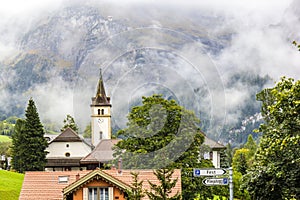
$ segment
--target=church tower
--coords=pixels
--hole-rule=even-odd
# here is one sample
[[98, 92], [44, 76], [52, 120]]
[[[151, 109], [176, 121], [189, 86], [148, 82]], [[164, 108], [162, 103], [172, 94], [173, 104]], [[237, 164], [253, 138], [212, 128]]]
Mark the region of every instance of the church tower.
[[92, 114], [91, 117], [92, 144], [95, 146], [103, 139], [111, 139], [111, 110], [110, 97], [107, 97], [105, 91], [102, 75], [101, 68], [100, 71], [100, 75], [97, 88], [96, 96], [92, 98], [92, 104], [90, 105]]

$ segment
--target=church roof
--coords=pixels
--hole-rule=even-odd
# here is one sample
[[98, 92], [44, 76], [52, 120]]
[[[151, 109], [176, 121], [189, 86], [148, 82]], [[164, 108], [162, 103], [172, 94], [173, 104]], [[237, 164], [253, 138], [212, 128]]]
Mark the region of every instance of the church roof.
[[84, 164], [91, 163], [97, 163], [102, 162], [100, 163], [105, 163], [109, 161], [113, 160], [113, 154], [114, 152], [112, 148], [116, 144], [121, 140], [119, 139], [104, 139], [99, 142], [99, 143], [90, 154], [89, 154], [80, 161], [80, 163]]
[[107, 105], [111, 106], [110, 101], [110, 97], [107, 97], [106, 94], [104, 85], [102, 76], [102, 72], [100, 68], [100, 77], [98, 83], [97, 89], [96, 96], [92, 98], [92, 105]]
[[50, 143], [55, 142], [81, 142], [83, 141], [75, 131], [69, 127], [67, 128], [66, 128], [63, 132], [50, 142]]

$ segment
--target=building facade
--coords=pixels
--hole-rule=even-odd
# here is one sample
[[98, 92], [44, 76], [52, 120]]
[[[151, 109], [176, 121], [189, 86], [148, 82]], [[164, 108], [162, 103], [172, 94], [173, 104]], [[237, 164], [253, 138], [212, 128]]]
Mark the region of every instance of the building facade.
[[[155, 184], [160, 184], [158, 179], [156, 177], [153, 170], [127, 170], [117, 169], [105, 170], [97, 169], [92, 171], [88, 170], [78, 171], [55, 171], [49, 172], [45, 171], [35, 172], [26, 172], [23, 183], [20, 195], [19, 200], [103, 200], [124, 200], [127, 196], [128, 191], [132, 191], [132, 182], [133, 184], [132, 172], [138, 173], [138, 177], [139, 181], [143, 181], [142, 187], [144, 190], [151, 191], [151, 187], [148, 180]], [[174, 170], [171, 180], [177, 179], [176, 185], [171, 190], [170, 197], [182, 192], [181, 187], [181, 170]], [[142, 200], [147, 200], [149, 199], [146, 195]]]
[[52, 140], [50, 141], [48, 146], [46, 150], [48, 153], [46, 157], [47, 161], [45, 168], [46, 171], [64, 171], [77, 170], [81, 170], [86, 169], [80, 164], [80, 160], [92, 151], [92, 146], [89, 144], [74, 131], [70, 128], [68, 128], [62, 132], [62, 133]]

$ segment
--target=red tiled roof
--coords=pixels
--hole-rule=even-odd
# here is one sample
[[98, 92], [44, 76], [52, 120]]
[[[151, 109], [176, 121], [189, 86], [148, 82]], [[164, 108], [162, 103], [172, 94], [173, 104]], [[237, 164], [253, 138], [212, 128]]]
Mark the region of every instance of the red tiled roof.
[[[138, 178], [139, 181], [143, 181], [143, 189], [150, 191], [150, 185], [148, 181], [152, 182], [150, 183], [158, 184], [159, 186], [159, 182], [155, 175], [153, 174], [153, 170], [123, 170], [121, 174], [118, 173], [118, 170], [103, 170], [107, 173], [122, 181], [127, 184], [132, 185], [132, 177], [131, 172], [137, 172], [139, 173]], [[175, 195], [177, 192], [181, 193], [181, 171], [180, 169], [176, 169], [173, 174], [172, 176], [172, 180], [178, 178], [178, 180], [170, 195], [171, 196]], [[147, 196], [142, 199], [144, 200], [148, 200], [148, 198]]]
[[113, 151], [112, 149], [115, 144], [116, 144], [121, 140], [119, 139], [102, 139], [92, 152], [85, 157], [80, 161], [82, 164], [91, 163], [98, 163], [100, 162], [105, 163], [105, 162], [113, 160]]
[[[62, 190], [67, 186], [72, 183], [76, 181], [76, 175], [79, 173], [81, 177], [85, 175], [91, 171], [62, 171], [48, 172], [42, 171], [44, 172], [26, 172], [23, 183], [20, 195], [19, 200], [61, 200], [63, 199], [63, 195]], [[59, 183], [59, 180], [58, 182], [60, 176], [68, 176], [68, 182], [66, 183]]]
[[[79, 174], [81, 178], [88, 175], [88, 173], [92, 173], [92, 171], [63, 171], [47, 172], [26, 172], [20, 196], [19, 200], [63, 200], [63, 189], [76, 181], [76, 175]], [[153, 173], [153, 170], [122, 170], [122, 173], [118, 173], [118, 170], [103, 170], [103, 172], [107, 174], [121, 182], [127, 185], [131, 185], [132, 181], [132, 176], [130, 172], [137, 172], [139, 173], [138, 177], [139, 181], [143, 180], [143, 188], [149, 190], [150, 190], [150, 186], [148, 182], [149, 181], [155, 184], [158, 184], [158, 181]], [[177, 192], [181, 192], [181, 175], [180, 170], [175, 170], [173, 175], [173, 179], [178, 178], [177, 184], [173, 189], [171, 195], [175, 195]], [[59, 183], [59, 176], [68, 176], [68, 183]], [[148, 199], [147, 197], [142, 199]]]

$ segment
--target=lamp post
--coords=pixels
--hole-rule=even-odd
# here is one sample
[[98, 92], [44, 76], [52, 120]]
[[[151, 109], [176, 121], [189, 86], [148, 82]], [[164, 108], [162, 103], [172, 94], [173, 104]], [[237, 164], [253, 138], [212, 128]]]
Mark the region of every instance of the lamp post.
[[229, 200], [233, 200], [233, 171], [232, 167], [229, 167], [228, 171], [229, 169], [229, 190], [230, 196]]

